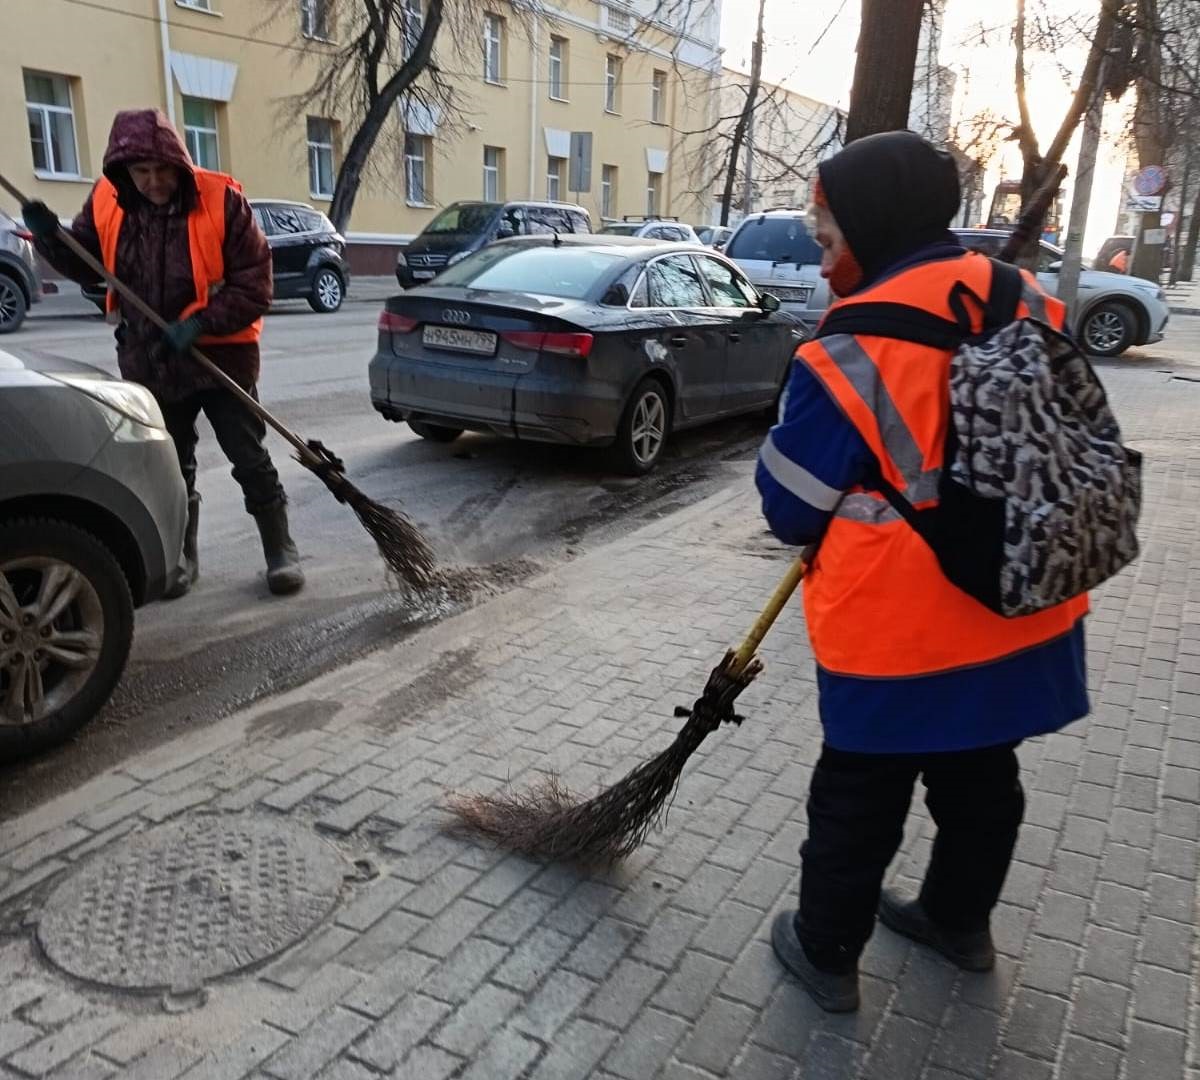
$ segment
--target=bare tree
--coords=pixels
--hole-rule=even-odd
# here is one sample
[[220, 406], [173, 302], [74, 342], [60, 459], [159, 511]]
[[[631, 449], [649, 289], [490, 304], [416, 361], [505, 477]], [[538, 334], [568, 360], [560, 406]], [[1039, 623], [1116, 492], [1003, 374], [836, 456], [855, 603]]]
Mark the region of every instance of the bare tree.
[[918, 47], [925, 0], [862, 0], [862, 13], [846, 134], [847, 142], [873, 133], [906, 128], [909, 120]]

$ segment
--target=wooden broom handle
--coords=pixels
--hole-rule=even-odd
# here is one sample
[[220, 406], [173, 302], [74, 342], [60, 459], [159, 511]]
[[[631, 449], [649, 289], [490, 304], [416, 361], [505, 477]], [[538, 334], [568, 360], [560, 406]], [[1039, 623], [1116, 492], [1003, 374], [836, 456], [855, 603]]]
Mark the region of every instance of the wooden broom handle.
[[796, 558], [774, 591], [745, 638], [737, 648], [730, 670], [732, 674], [738, 674], [750, 663], [763, 639], [806, 574], [815, 551], [815, 547], [809, 546]]
[[[278, 420], [251, 395], [197, 348], [193, 346], [190, 351], [193, 359], [255, 414], [292, 445], [302, 462], [310, 466], [319, 465], [322, 460], [301, 438]], [[60, 226], [56, 237], [126, 301], [159, 329], [165, 330], [169, 323], [132, 289], [114, 275], [83, 245], [69, 232]], [[6, 178], [0, 173], [0, 185], [23, 206], [30, 201]]]

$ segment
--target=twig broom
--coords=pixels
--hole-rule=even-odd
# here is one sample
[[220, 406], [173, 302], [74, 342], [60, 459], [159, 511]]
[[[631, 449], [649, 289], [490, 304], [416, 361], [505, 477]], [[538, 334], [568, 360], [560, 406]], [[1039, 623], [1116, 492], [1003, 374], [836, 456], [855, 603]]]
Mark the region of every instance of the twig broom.
[[723, 723], [740, 724], [743, 718], [733, 710], [736, 698], [764, 668], [755, 652], [805, 574], [812, 553], [810, 548], [794, 561], [742, 643], [728, 652], [710, 675], [702, 694], [691, 707], [678, 707], [675, 714], [688, 719], [669, 747], [593, 798], [582, 800], [549, 775], [528, 791], [486, 795], [455, 795], [448, 800], [452, 830], [480, 835], [499, 846], [544, 859], [611, 863], [632, 853], [661, 819], [687, 761], [706, 737]]

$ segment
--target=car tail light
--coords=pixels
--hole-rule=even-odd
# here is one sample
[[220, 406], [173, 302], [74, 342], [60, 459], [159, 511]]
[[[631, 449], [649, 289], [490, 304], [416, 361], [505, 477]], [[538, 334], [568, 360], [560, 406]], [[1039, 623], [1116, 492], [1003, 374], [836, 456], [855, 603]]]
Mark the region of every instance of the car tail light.
[[525, 331], [503, 331], [500, 336], [508, 343], [520, 348], [586, 359], [590, 353], [595, 338], [589, 333]]
[[417, 325], [417, 320], [384, 310], [380, 315], [377, 329], [382, 332], [401, 333], [410, 333]]

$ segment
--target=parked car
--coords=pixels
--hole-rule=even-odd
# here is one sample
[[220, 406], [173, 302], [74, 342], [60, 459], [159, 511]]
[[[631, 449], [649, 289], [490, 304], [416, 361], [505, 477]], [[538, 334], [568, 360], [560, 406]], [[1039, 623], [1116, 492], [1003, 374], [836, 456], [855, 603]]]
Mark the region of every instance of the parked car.
[[770, 408], [776, 403], [798, 336], [794, 321], [778, 313], [778, 301], [758, 292], [733, 264], [713, 251], [643, 239], [562, 236], [503, 240], [446, 269], [436, 281], [388, 299], [380, 319], [377, 351], [369, 366], [373, 406], [389, 420], [404, 421], [421, 437], [447, 443], [469, 429], [528, 440], [610, 448], [620, 469], [636, 476], [655, 467], [672, 432], [726, 416]]
[[266, 235], [271, 250], [275, 300], [305, 298], [313, 310], [322, 313], [332, 313], [339, 309], [345, 297], [350, 280], [350, 269], [344, 257], [346, 241], [325, 215], [307, 204], [277, 200], [250, 199], [255, 216]]
[[[778, 210], [752, 215], [739, 225], [724, 252], [739, 265], [758, 289], [768, 290], [779, 298], [784, 309], [811, 325], [819, 321], [831, 302], [827, 283], [819, 274], [821, 248], [808, 234], [804, 214], [797, 210]], [[1163, 290], [1154, 282], [1098, 270], [1083, 270], [1080, 277], [1077, 312], [1071, 330], [1090, 355], [1115, 357], [1130, 347], [1161, 341], [1170, 315]], [[995, 257], [1009, 239], [1010, 231], [994, 229], [959, 229], [954, 231], [963, 246]], [[1036, 275], [1040, 284], [1052, 295], [1057, 291], [1057, 275], [1063, 250], [1041, 240]]]
[[[323, 213], [303, 203], [256, 199], [250, 201], [255, 218], [266, 235], [272, 256], [274, 300], [305, 298], [313, 310], [319, 313], [337, 312], [345, 298], [351, 277], [350, 268], [345, 259], [345, 240]], [[82, 294], [104, 313], [106, 301], [106, 286], [102, 283], [81, 286]]]
[[675, 218], [666, 218], [654, 216], [632, 216], [627, 216], [620, 222], [612, 222], [607, 224], [600, 230], [600, 234], [664, 240], [672, 242], [685, 242], [699, 245], [701, 241], [691, 226], [685, 223], [681, 223]]
[[[1072, 327], [1075, 337], [1087, 352], [1095, 356], [1114, 357], [1134, 346], [1162, 341], [1169, 318], [1169, 308], [1163, 289], [1156, 283], [1139, 278], [1096, 269], [1082, 269], [1079, 281], [1077, 311]], [[1052, 295], [1056, 293], [1063, 250], [1042, 240], [1035, 270], [1038, 281]], [[1006, 231], [963, 229], [954, 231], [964, 246], [993, 256], [998, 255], [1010, 235]]]
[[495, 240], [524, 235], [584, 234], [592, 232], [590, 213], [583, 206], [553, 202], [519, 201], [506, 202], [460, 201], [451, 204], [436, 215], [414, 239], [397, 256], [396, 276], [400, 286], [407, 288], [428, 282], [447, 266], [453, 265]]
[[72, 734], [104, 705], [124, 669], [130, 648], [135, 608], [159, 598], [179, 562], [186, 516], [186, 495], [174, 447], [155, 401], [145, 387], [111, 377], [96, 368], [62, 359], [21, 359], [0, 350], [0, 763], [51, 746]]
[[716, 250], [720, 251], [724, 249], [733, 232], [731, 227], [719, 225], [709, 225], [705, 226], [696, 226], [695, 229], [699, 242]]
[[0, 334], [12, 333], [22, 325], [30, 306], [42, 299], [42, 288], [32, 243], [32, 235], [25, 227], [0, 210]]

